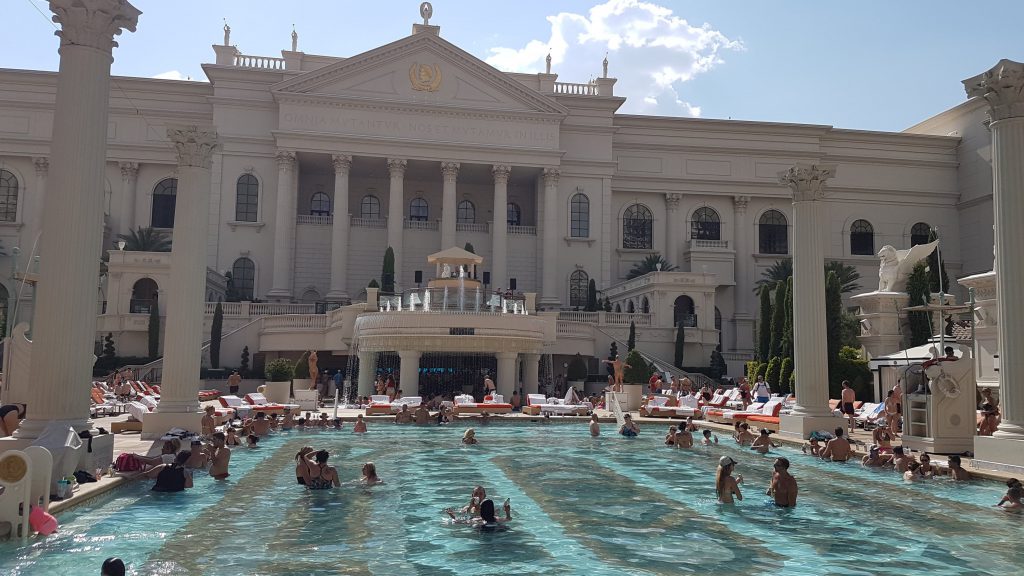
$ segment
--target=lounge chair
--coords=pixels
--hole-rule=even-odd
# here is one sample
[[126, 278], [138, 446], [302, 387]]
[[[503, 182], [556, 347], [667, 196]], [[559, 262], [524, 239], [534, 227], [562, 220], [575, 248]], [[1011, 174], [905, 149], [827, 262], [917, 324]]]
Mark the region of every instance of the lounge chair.
[[278, 404], [268, 403], [264, 394], [260, 393], [249, 393], [244, 398], [245, 402], [251, 406], [254, 411], [259, 412], [264, 412], [270, 414], [282, 413], [288, 410], [299, 409], [299, 404]]
[[198, 393], [198, 400], [202, 402], [203, 401], [207, 401], [214, 400], [220, 397], [221, 393], [219, 390], [207, 389], [209, 390], [200, 390]]
[[546, 398], [542, 395], [538, 394], [531, 394], [527, 395], [527, 405], [523, 410], [524, 413], [534, 415], [544, 414], [561, 415], [585, 415], [592, 411], [594, 406], [589, 402], [580, 402], [575, 396], [574, 392], [570, 389], [566, 394], [566, 398]]
[[392, 411], [392, 404], [388, 395], [371, 395], [369, 404], [365, 410], [365, 416], [380, 415], [389, 415]]
[[5, 470], [5, 474], [0, 474], [0, 485], [3, 489], [0, 495], [0, 521], [11, 523], [11, 538], [18, 537], [26, 540], [31, 531], [29, 521], [31, 497], [33, 485], [32, 480], [33, 464], [31, 458], [24, 452], [16, 450], [9, 450], [0, 454], [0, 466]]
[[124, 409], [124, 403], [110, 397], [106, 397], [99, 388], [92, 387], [90, 391], [91, 403], [91, 413], [93, 417], [106, 416], [123, 413]]
[[234, 414], [243, 419], [248, 417], [252, 413], [253, 409], [251, 405], [244, 403], [240, 397], [232, 395], [225, 395], [218, 398], [222, 408], [234, 410]]
[[511, 404], [505, 403], [500, 395], [486, 396], [483, 403], [477, 403], [472, 395], [459, 395], [454, 398], [454, 408], [453, 410], [456, 415], [465, 414], [480, 414], [486, 412], [489, 414], [502, 414], [509, 413], [513, 410]]
[[751, 414], [734, 417], [733, 421], [740, 420], [744, 420], [748, 423], [753, 424], [761, 428], [766, 428], [778, 431], [780, 416], [784, 403], [783, 399], [773, 399], [764, 405], [760, 414]]
[[650, 398], [645, 406], [641, 406], [640, 412], [641, 416], [650, 417], [665, 417], [670, 418], [701, 417], [702, 413], [698, 406], [698, 401], [696, 397], [692, 396], [683, 396], [678, 399], [675, 405], [669, 405], [669, 399], [672, 397], [659, 396], [655, 396]]

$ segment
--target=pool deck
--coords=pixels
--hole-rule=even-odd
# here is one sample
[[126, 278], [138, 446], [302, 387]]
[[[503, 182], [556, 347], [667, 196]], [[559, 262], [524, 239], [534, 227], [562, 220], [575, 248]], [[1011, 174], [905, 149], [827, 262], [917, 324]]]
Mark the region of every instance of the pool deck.
[[[95, 483], [82, 484], [72, 497], [64, 500], [51, 502], [49, 509], [51, 513], [58, 514], [138, 478], [140, 473], [101, 478]], [[141, 440], [139, 432], [123, 432], [115, 435], [114, 448], [114, 458], [124, 452], [154, 455], [159, 453], [160, 442]], [[663, 434], [671, 424], [680, 422], [680, 418], [647, 418], [633, 412], [633, 418], [647, 434]], [[974, 470], [972, 459], [964, 457], [963, 465], [974, 478], [1002, 482], [1011, 477], [1011, 473], [989, 470]], [[731, 442], [732, 426], [696, 419], [694, 424], [701, 428], [708, 428], [718, 433], [720, 442], [727, 444]], [[866, 447], [872, 443], [871, 432], [858, 429], [850, 435], [858, 458], [866, 454]], [[491, 421], [509, 421], [516, 422], [545, 420], [545, 417], [528, 415], [519, 413], [489, 416]], [[128, 415], [99, 417], [93, 420], [94, 426], [109, 429], [112, 422], [128, 420]], [[355, 421], [357, 416], [365, 412], [361, 409], [338, 409], [337, 416], [347, 422]], [[559, 422], [577, 422], [582, 426], [589, 422], [589, 416], [553, 416], [549, 419]], [[363, 416], [371, 431], [375, 423], [394, 423], [394, 416]], [[772, 435], [774, 441], [800, 447], [804, 442], [779, 435]], [[611, 412], [604, 410], [596, 410], [601, 423], [615, 423], [615, 418]], [[481, 422], [481, 416], [460, 416], [458, 420], [470, 424]], [[333, 417], [335, 412], [333, 408], [324, 408], [319, 411]], [[939, 455], [933, 460], [938, 464], [945, 464], [945, 459]], [[219, 406], [218, 402], [203, 402], [204, 406], [208, 404]]]

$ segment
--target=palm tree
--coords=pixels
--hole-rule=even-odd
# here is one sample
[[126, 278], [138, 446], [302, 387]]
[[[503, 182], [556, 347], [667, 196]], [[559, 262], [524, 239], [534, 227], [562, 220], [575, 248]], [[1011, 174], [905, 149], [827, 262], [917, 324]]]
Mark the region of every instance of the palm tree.
[[673, 271], [677, 267], [667, 262], [660, 254], [656, 253], [647, 256], [642, 261], [635, 264], [627, 275], [626, 280], [631, 279], [659, 270], [660, 263], [660, 271]]
[[171, 252], [171, 241], [165, 233], [150, 227], [140, 227], [136, 230], [130, 230], [128, 234], [119, 234], [118, 238], [125, 241], [124, 251], [159, 252]]
[[[754, 290], [759, 296], [763, 289], [773, 290], [780, 282], [784, 282], [793, 275], [792, 259], [786, 258], [777, 261], [763, 273], [762, 278], [757, 281]], [[827, 261], [824, 266], [824, 274], [827, 275], [830, 271], [835, 273], [840, 283], [842, 295], [859, 289], [860, 274], [853, 266], [837, 261]]]

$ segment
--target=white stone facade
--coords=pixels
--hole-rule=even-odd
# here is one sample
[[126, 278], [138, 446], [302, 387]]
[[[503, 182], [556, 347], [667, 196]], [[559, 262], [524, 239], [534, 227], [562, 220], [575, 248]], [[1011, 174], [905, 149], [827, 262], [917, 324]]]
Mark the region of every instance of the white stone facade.
[[[778, 173], [800, 163], [837, 166], [821, 208], [825, 222], [824, 258], [856, 265], [866, 289], [875, 283], [878, 247], [909, 247], [915, 223], [940, 228], [944, 261], [951, 277], [991, 270], [991, 170], [983, 105], [972, 100], [901, 133], [842, 130], [827, 126], [623, 115], [615, 113], [624, 100], [614, 95], [614, 78], [603, 77], [586, 84], [560, 83], [556, 74], [501, 73], [440, 37], [436, 26], [417, 26], [414, 34], [348, 59], [283, 50], [280, 58], [245, 56], [232, 46], [214, 45], [215, 63], [203, 64], [208, 83], [114, 77], [110, 93], [106, 179], [106, 241], [137, 226], [167, 227], [168, 179], [177, 178], [177, 159], [165, 131], [171, 125], [212, 125], [221, 145], [212, 155], [206, 264], [216, 272], [235, 271], [236, 284], [251, 294], [242, 270], [252, 270], [251, 297], [293, 303], [362, 301], [369, 280], [380, 277], [383, 252], [390, 242], [396, 253], [398, 289], [415, 287], [416, 270], [428, 278], [427, 254], [470, 242], [484, 259], [487, 276], [537, 296], [541, 309], [575, 309], [571, 283], [594, 279], [600, 291], [619, 285], [634, 264], [656, 251], [696, 279], [697, 325], [688, 345], [709, 354], [721, 329], [721, 346], [733, 369], [752, 351], [757, 305], [752, 285], [777, 259], [793, 255], [793, 192], [778, 183]], [[45, 215], [38, 200], [46, 188], [57, 74], [48, 72], [0, 69], [0, 204], [1, 240], [8, 256], [0, 258], [0, 270], [26, 267]], [[670, 358], [675, 293], [653, 286], [650, 293], [651, 335]], [[31, 317], [31, 289], [20, 295], [19, 321]], [[621, 286], [613, 291], [620, 305], [644, 296]], [[558, 335], [563, 354], [576, 349], [568, 329]], [[867, 222], [872, 232], [853, 245], [851, 231]], [[337, 191], [347, 191], [347, 213], [335, 212]], [[606, 355], [607, 338], [594, 335], [593, 354]], [[12, 274], [1, 279], [12, 301], [18, 290]], [[123, 285], [105, 299], [123, 299], [132, 287]], [[125, 320], [100, 320], [103, 333]], [[508, 167], [506, 186], [495, 180]]]

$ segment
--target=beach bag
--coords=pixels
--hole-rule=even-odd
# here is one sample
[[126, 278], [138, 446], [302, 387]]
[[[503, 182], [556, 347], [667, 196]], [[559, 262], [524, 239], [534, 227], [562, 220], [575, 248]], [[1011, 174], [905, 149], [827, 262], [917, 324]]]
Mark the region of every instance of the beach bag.
[[132, 472], [141, 470], [143, 466], [141, 461], [133, 454], [127, 453], [122, 453], [117, 458], [114, 465], [115, 469], [120, 472]]
[[57, 531], [58, 527], [57, 519], [43, 508], [32, 506], [30, 514], [29, 521], [33, 530], [44, 536], [49, 535]]

